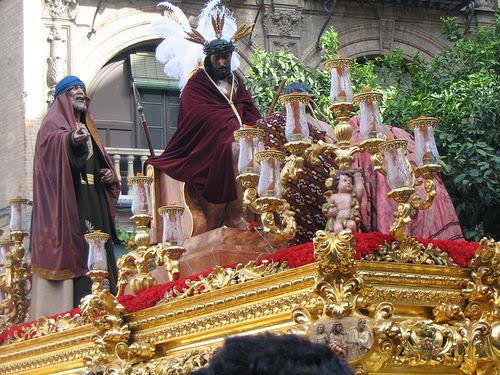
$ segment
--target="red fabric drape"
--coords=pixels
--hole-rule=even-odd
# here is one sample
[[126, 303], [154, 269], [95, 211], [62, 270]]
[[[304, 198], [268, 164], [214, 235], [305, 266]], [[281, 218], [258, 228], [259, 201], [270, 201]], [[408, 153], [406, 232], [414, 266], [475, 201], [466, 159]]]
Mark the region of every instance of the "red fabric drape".
[[[162, 154], [155, 158], [151, 159], [147, 162], [174, 179], [193, 184], [200, 194], [210, 202], [215, 203], [231, 202], [237, 198], [233, 159], [232, 146], [234, 139], [234, 131], [238, 129], [240, 125], [229, 103], [209, 79], [203, 69], [199, 69], [190, 79], [182, 91], [178, 116], [178, 126], [177, 130]], [[233, 99], [234, 104], [244, 124], [253, 125], [261, 117], [242, 81], [235, 77], [238, 81], [238, 87]]]

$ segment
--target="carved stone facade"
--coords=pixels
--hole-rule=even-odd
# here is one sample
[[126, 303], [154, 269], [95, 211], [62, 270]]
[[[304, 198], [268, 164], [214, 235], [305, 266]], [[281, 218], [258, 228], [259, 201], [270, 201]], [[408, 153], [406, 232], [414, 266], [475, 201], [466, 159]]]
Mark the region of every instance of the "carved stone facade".
[[282, 9], [280, 10], [272, 10], [269, 12], [264, 13], [263, 22], [263, 31], [267, 37], [270, 49], [271, 52], [283, 51], [297, 55], [300, 55], [300, 42], [303, 18], [299, 9]]
[[49, 17], [55, 19], [75, 19], [78, 6], [78, 0], [44, 0], [44, 16]]
[[[38, 128], [47, 109], [47, 103], [56, 82], [68, 73], [78, 75], [85, 81], [90, 93], [98, 89], [99, 73], [108, 62], [125, 51], [141, 45], [157, 43], [156, 36], [148, 34], [150, 22], [162, 14], [155, 2], [143, 0], [121, 0], [104, 2], [97, 0], [47, 0], [30, 2], [29, 7], [14, 0], [1, 0], [0, 5], [0, 47], [2, 51], [0, 98], [0, 117], [5, 120], [0, 125], [3, 135], [0, 149], [4, 157], [0, 169], [2, 180], [0, 192], [0, 208], [7, 206], [7, 199], [17, 194], [30, 198], [32, 194], [32, 164], [34, 144]], [[333, 25], [338, 33], [340, 44], [339, 54], [354, 58], [381, 55], [400, 47], [407, 56], [417, 52], [426, 59], [431, 58], [448, 45], [440, 31], [439, 20], [441, 16], [462, 15], [460, 10], [449, 10], [433, 6], [440, 3], [451, 6], [461, 1], [425, 2], [429, 7], [422, 7], [418, 1], [408, 1], [406, 6], [401, 6], [395, 1], [376, 0], [365, 2], [344, 0], [334, 1], [286, 0], [256, 2], [248, 0], [227, 0], [222, 2], [234, 11], [238, 22], [256, 22], [250, 43], [241, 41], [238, 47], [246, 62], [256, 46], [269, 51], [285, 50], [294, 53], [308, 65], [319, 66], [322, 52], [316, 47], [321, 31]], [[484, 0], [476, 3], [478, 22], [491, 21], [497, 2]], [[188, 16], [196, 16], [205, 1], [199, 0], [187, 0], [178, 3]]]

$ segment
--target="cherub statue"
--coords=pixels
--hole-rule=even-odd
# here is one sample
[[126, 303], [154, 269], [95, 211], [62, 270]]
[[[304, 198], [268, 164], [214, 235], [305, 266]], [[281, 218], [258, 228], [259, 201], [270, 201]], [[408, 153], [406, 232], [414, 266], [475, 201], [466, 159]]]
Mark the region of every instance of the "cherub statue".
[[360, 203], [364, 193], [364, 189], [362, 179], [361, 171], [355, 171], [354, 173], [343, 171], [336, 174], [333, 181], [332, 189], [325, 192], [323, 196], [328, 200], [322, 205], [322, 210], [327, 219], [325, 231], [338, 233], [344, 229], [349, 229], [353, 232], [359, 231], [361, 219], [360, 212]]

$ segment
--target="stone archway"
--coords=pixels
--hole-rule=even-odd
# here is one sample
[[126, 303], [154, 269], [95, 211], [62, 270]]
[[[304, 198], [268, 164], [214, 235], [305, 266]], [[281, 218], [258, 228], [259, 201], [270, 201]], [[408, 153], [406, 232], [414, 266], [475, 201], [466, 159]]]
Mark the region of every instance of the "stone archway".
[[410, 26], [397, 23], [392, 20], [380, 20], [377, 22], [368, 22], [361, 25], [353, 25], [338, 31], [340, 46], [338, 53], [353, 58], [387, 54], [398, 48], [402, 49], [404, 56], [408, 58], [417, 53], [427, 60], [431, 59], [448, 46], [444, 38], [441, 39], [432, 34], [420, 29]]
[[[337, 31], [340, 44], [338, 55], [345, 56], [352, 58], [386, 55], [398, 48], [402, 49], [405, 58], [409, 58], [417, 53], [426, 60], [430, 60], [436, 56], [444, 49], [448, 47], [448, 43], [444, 37], [440, 38], [434, 33], [428, 32], [422, 29], [394, 22], [393, 20], [374, 20], [341, 28]], [[321, 52], [312, 47], [302, 57], [304, 62], [309, 65], [317, 67], [321, 64]]]
[[77, 45], [81, 44], [85, 52], [78, 57], [78, 62], [74, 64], [73, 71], [78, 72], [79, 75], [91, 88], [94, 83], [94, 79], [102, 67], [113, 58], [132, 46], [143, 44], [156, 40], [158, 36], [149, 33], [151, 22], [161, 15], [157, 13], [150, 13], [143, 10], [121, 10], [113, 14], [113, 16], [104, 19], [96, 27], [96, 32], [92, 35], [90, 41], [86, 37], [80, 36], [80, 40], [72, 41]]

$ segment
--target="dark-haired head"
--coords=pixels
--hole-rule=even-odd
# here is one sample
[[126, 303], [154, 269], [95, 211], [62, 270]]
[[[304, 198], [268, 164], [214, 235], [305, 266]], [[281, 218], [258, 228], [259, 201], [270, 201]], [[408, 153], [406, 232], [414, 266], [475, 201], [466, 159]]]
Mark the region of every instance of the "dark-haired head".
[[314, 343], [305, 338], [294, 335], [276, 335], [268, 333], [251, 336], [244, 336], [227, 339], [223, 346], [217, 351], [211, 360], [208, 367], [192, 373], [194, 375], [317, 375], [329, 375], [333, 374], [348, 375], [352, 373], [347, 363], [330, 350], [327, 345]]
[[285, 95], [292, 93], [300, 93], [312, 95], [312, 89], [307, 85], [303, 83], [299, 82], [293, 82], [285, 87], [283, 91]]
[[352, 173], [345, 171], [341, 171], [343, 172], [339, 172], [335, 175], [332, 186], [332, 190], [334, 193], [338, 192], [338, 187], [340, 180], [341, 176], [347, 176], [351, 179], [351, 183], [355, 182], [354, 181], [354, 176]]

